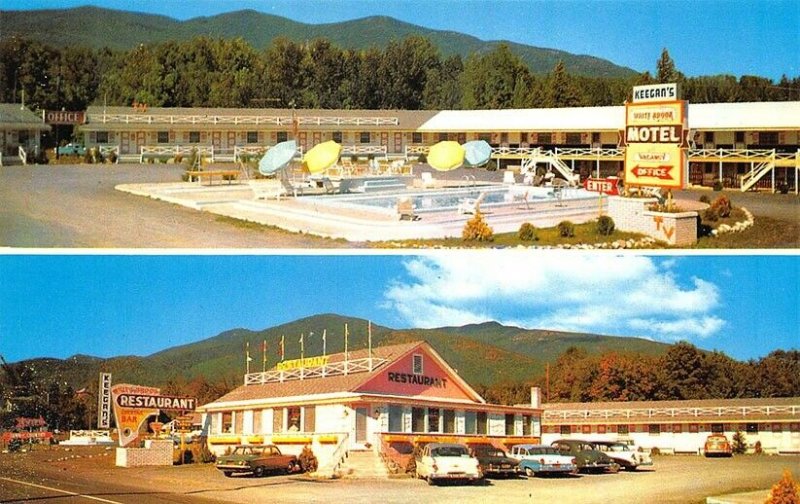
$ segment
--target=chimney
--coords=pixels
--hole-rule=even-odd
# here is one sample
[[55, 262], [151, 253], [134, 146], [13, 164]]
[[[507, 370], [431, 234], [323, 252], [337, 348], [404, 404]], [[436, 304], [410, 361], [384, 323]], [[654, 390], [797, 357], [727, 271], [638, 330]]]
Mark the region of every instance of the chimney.
[[531, 397], [531, 408], [541, 408], [541, 391], [540, 387], [531, 387], [530, 391]]

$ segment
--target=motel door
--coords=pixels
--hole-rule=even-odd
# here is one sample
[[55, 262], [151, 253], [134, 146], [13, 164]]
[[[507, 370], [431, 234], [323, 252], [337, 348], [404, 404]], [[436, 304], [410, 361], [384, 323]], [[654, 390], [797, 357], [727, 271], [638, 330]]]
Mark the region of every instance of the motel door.
[[227, 142], [227, 146], [225, 146], [229, 149], [233, 149], [236, 145], [236, 132], [232, 131], [229, 131], [228, 134]]
[[130, 153], [130, 136], [128, 132], [122, 132], [121, 137], [121, 153], [125, 154]]
[[398, 153], [402, 153], [403, 151], [403, 135], [402, 133], [396, 132], [394, 135], [394, 147], [393, 152]]
[[221, 147], [221, 132], [219, 131], [214, 131], [211, 136], [212, 138], [212, 144], [215, 149], [217, 149]]
[[362, 443], [367, 441], [367, 424], [368, 408], [364, 407], [356, 407], [356, 430], [355, 443]]

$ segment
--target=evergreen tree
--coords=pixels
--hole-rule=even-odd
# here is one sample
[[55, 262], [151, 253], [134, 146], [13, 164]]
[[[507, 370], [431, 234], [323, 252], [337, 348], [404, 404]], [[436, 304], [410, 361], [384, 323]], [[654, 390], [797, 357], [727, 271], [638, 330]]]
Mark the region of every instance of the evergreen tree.
[[563, 107], [576, 107], [582, 105], [582, 98], [574, 80], [567, 72], [563, 61], [559, 61], [556, 65], [550, 77], [549, 96], [549, 106], [558, 108]]
[[656, 82], [661, 83], [672, 83], [680, 81], [682, 79], [682, 75], [677, 70], [674, 62], [670, 56], [667, 49], [665, 47], [662, 51], [661, 56], [657, 62], [656, 77]]

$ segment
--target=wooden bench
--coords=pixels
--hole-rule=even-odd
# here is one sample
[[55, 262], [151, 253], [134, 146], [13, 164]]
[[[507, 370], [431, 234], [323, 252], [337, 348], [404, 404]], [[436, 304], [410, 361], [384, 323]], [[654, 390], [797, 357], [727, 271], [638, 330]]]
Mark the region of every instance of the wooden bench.
[[213, 185], [213, 181], [216, 176], [222, 181], [227, 180], [229, 186], [233, 180], [237, 180], [240, 173], [239, 170], [191, 170], [193, 171], [186, 171], [190, 182], [197, 181], [202, 183], [202, 179], [207, 178], [209, 185]]

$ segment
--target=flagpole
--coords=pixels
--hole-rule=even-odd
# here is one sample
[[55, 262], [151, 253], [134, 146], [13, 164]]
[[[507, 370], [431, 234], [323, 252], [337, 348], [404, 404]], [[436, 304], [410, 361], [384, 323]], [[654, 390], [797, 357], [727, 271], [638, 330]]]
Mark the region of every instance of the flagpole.
[[344, 364], [345, 362], [344, 370], [344, 374], [347, 375], [348, 371], [348, 326], [345, 322], [344, 335]]
[[284, 335], [281, 335], [280, 346], [280, 353], [281, 361], [282, 363], [285, 359], [285, 346]]
[[266, 339], [263, 340], [262, 349], [263, 356], [262, 361], [262, 373], [265, 373], [266, 369], [267, 355], [267, 343]]
[[372, 349], [371, 340], [371, 321], [368, 321], [368, 348], [369, 364], [369, 368], [371, 372], [372, 370], [372, 356], [371, 347]]
[[246, 344], [246, 374], [250, 374], [250, 363], [251, 359], [249, 353], [249, 341], [247, 341]]
[[322, 340], [323, 342], [323, 357], [326, 356], [326, 328], [323, 332]]

